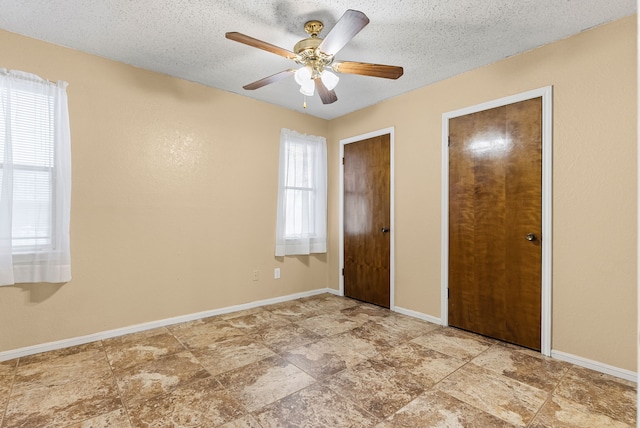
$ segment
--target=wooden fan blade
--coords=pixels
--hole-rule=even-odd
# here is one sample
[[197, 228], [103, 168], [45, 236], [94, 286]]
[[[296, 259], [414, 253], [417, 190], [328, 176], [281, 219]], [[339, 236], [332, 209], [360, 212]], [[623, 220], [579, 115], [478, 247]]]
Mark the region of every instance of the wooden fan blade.
[[316, 89], [324, 105], [325, 104], [330, 104], [337, 101], [337, 97], [334, 91], [327, 88], [322, 81], [321, 78], [315, 78], [314, 80]]
[[392, 79], [397, 79], [403, 75], [403, 68], [398, 66], [383, 65], [358, 62], [344, 61], [335, 61], [332, 65], [333, 70], [340, 73], [364, 75], [368, 76]]
[[284, 57], [292, 60], [296, 58], [296, 54], [293, 52], [285, 49], [240, 33], [236, 32], [226, 32], [225, 37], [231, 40], [241, 43], [264, 50]]
[[368, 17], [362, 12], [349, 9], [343, 15], [327, 35], [318, 47], [320, 51], [328, 55], [334, 55], [340, 50], [359, 32], [369, 23]]
[[264, 78], [252, 83], [243, 86], [243, 89], [248, 90], [254, 90], [275, 82], [279, 81], [295, 73], [296, 69], [289, 69]]

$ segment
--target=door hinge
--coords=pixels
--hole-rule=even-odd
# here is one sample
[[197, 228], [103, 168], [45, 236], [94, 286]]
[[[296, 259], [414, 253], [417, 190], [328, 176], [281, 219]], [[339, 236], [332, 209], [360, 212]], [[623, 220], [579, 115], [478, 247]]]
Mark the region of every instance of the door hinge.
[[342, 268], [342, 276], [344, 276], [345, 272], [344, 268]]
[[342, 165], [346, 164], [345, 163], [345, 159], [346, 158], [342, 157]]
[[449, 135], [448, 137], [448, 147], [450, 147], [451, 141], [451, 139]]
[[447, 288], [447, 298], [450, 298], [450, 290], [451, 289]]

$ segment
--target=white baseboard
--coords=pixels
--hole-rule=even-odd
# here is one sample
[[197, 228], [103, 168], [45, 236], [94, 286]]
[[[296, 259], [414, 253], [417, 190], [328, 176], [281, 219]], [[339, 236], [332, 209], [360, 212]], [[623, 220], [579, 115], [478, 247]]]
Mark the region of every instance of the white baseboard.
[[[339, 290], [325, 288], [242, 304], [154, 321], [67, 339], [35, 345], [7, 351], [0, 352], [0, 361], [4, 361], [35, 354], [84, 344], [96, 341], [171, 325], [195, 320], [203, 318], [235, 312], [320, 294], [327, 293], [340, 296]], [[563, 352], [552, 350], [550, 357], [637, 383], [638, 375], [634, 372]], [[398, 313], [433, 323], [438, 325], [442, 325], [441, 319], [436, 317], [396, 306], [392, 310]]]
[[551, 357], [560, 360], [571, 363], [578, 366], [586, 368], [637, 383], [638, 379], [637, 373], [624, 369], [612, 366], [585, 358], [559, 351], [551, 350]]
[[407, 309], [401, 307], [395, 306], [392, 310], [401, 314], [413, 317], [439, 325], [442, 325], [442, 320], [439, 318], [419, 312]]
[[[638, 379], [637, 373], [585, 358], [566, 353], [559, 351], [551, 350], [551, 357], [560, 360], [571, 363], [577, 366], [584, 367], [599, 372], [607, 374], [633, 382], [637, 383]], [[392, 309], [396, 312], [423, 320], [436, 324], [442, 325], [441, 319], [415, 311], [395, 306], [397, 307]]]
[[283, 302], [325, 293], [329, 293], [339, 295], [338, 291], [330, 288], [326, 288], [304, 292], [232, 306], [164, 319], [130, 326], [62, 340], [51, 342], [0, 352], [0, 361], [4, 361], [35, 354], [84, 344], [96, 341], [138, 332], [167, 326], [213, 316], [225, 314]]

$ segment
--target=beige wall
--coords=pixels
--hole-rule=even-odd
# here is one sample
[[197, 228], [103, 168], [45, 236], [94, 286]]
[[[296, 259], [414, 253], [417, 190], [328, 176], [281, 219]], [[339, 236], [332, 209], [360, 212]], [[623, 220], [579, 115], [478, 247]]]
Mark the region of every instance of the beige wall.
[[[338, 288], [338, 140], [394, 125], [396, 141], [396, 306], [440, 317], [441, 117], [442, 113], [548, 85], [554, 85], [553, 349], [630, 370], [636, 371], [636, 78], [636, 17], [631, 17], [404, 95], [329, 122], [234, 95], [0, 31], [1, 67], [30, 71], [52, 80], [69, 80], [73, 154], [72, 250], [74, 279], [64, 286], [30, 285], [0, 288], [0, 351], [327, 286]], [[327, 257], [273, 258], [278, 138], [281, 127], [328, 137], [330, 162], [329, 251]], [[283, 268], [281, 280], [271, 280], [274, 266]], [[251, 270], [260, 269], [261, 281], [251, 282]]]
[[[274, 241], [279, 137], [282, 126], [315, 135], [327, 135], [328, 122], [250, 99], [5, 32], [0, 32], [1, 67], [30, 71], [48, 79], [68, 81], [73, 161], [72, 219], [71, 223], [72, 281], [62, 286], [47, 284], [0, 287], [0, 351], [93, 333], [140, 323], [326, 287], [326, 256], [278, 259], [274, 257]], [[273, 280], [273, 267], [282, 267], [282, 279]], [[252, 269], [259, 269], [260, 281], [252, 282]]]
[[[634, 16], [426, 87], [332, 121], [330, 129], [331, 178], [338, 175], [339, 140], [391, 126], [395, 126], [396, 305], [440, 318], [441, 244], [441, 125], [443, 113], [553, 84], [553, 318], [552, 349], [636, 372], [636, 171], [637, 88], [636, 75], [636, 20]], [[338, 283], [337, 214], [338, 182], [335, 178], [330, 187], [331, 237], [329, 279], [333, 286]]]

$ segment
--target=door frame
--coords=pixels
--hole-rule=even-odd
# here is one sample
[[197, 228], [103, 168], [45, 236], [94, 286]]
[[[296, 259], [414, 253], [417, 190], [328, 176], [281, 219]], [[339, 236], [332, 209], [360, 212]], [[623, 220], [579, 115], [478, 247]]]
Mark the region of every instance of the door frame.
[[541, 298], [541, 353], [546, 356], [551, 356], [551, 332], [552, 258], [552, 139], [553, 135], [552, 124], [552, 86], [544, 87], [445, 113], [442, 116], [442, 180], [441, 257], [441, 321], [442, 325], [448, 326], [448, 286], [449, 252], [449, 153], [448, 149], [449, 119], [535, 98], [542, 97], [542, 236], [541, 243], [542, 247]]
[[388, 134], [390, 135], [390, 230], [390, 268], [389, 272], [390, 276], [390, 310], [395, 310], [395, 229], [394, 203], [395, 197], [394, 189], [395, 185], [394, 152], [394, 127], [389, 127], [364, 134], [358, 135], [340, 140], [340, 150], [338, 162], [340, 166], [339, 181], [339, 261], [338, 269], [339, 283], [339, 294], [344, 297], [344, 277], [342, 273], [344, 266], [344, 166], [342, 160], [344, 156], [344, 145]]

